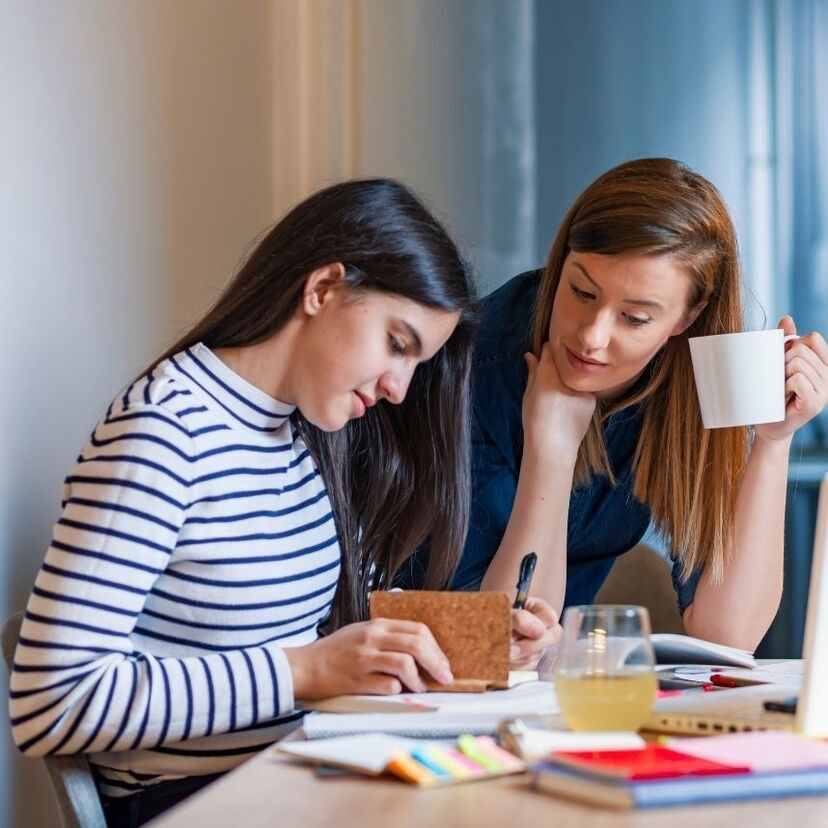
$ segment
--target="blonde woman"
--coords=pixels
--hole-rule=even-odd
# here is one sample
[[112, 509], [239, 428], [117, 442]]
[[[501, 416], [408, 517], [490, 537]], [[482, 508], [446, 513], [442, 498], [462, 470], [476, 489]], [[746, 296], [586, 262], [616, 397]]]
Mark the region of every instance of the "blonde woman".
[[[573, 204], [557, 233], [545, 270], [518, 275], [487, 299], [473, 367], [473, 498], [470, 531], [454, 584], [458, 588], [512, 589], [521, 557], [530, 549], [539, 554], [532, 592], [556, 607], [591, 602], [617, 557], [638, 543], [651, 521], [667, 540], [673, 563], [673, 579], [688, 634], [751, 650], [758, 644], [775, 616], [782, 592], [784, 515], [789, 449], [794, 432], [823, 410], [828, 392], [828, 348], [820, 333], [811, 333], [786, 346], [786, 390], [789, 398], [784, 421], [755, 427], [703, 430], [695, 391], [687, 338], [742, 330], [742, 285], [733, 223], [715, 186], [682, 164], [668, 159], [642, 159], [618, 166], [597, 179]], [[787, 334], [795, 331], [793, 319], [785, 317], [780, 324]]]

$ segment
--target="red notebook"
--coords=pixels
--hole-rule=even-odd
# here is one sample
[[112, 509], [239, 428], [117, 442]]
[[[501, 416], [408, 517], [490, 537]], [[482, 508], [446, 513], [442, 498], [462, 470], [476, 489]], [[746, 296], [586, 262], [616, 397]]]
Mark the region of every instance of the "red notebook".
[[661, 745], [649, 744], [643, 748], [634, 750], [579, 751], [554, 752], [549, 761], [562, 764], [588, 774], [631, 781], [665, 779], [678, 777], [749, 773], [751, 769], [746, 766], [728, 765], [688, 755]]

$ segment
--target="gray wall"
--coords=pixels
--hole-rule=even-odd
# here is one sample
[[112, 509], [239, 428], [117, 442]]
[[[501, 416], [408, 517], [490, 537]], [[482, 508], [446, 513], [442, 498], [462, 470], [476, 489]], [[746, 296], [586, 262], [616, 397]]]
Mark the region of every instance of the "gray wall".
[[[251, 237], [273, 219], [271, 130], [273, 89], [270, 77], [270, 4], [262, 2], [132, 3], [1, 0], [0, 11], [0, 97], [3, 113], [0, 131], [0, 277], [2, 309], [0, 368], [3, 390], [0, 458], [0, 618], [23, 608], [59, 508], [61, 480], [112, 395], [213, 298]], [[58, 823], [41, 761], [21, 759], [12, 746], [4, 712], [0, 746], [0, 825], [47, 828]]]

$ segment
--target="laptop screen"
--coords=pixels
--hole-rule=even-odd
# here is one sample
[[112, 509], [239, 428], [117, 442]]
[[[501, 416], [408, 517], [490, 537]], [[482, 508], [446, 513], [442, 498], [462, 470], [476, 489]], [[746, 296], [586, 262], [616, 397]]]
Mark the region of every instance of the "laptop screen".
[[805, 661], [805, 671], [802, 690], [797, 707], [796, 730], [805, 735], [813, 737], [828, 737], [828, 704], [824, 703], [828, 695], [828, 473], [821, 482], [814, 543], [803, 649], [803, 657]]

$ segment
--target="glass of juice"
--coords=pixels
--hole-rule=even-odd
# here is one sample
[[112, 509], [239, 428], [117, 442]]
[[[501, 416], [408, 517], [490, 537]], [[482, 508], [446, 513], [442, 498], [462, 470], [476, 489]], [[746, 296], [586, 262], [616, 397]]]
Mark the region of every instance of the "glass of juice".
[[648, 612], [645, 607], [621, 605], [584, 605], [570, 607], [565, 610], [563, 622], [563, 635], [554, 675], [555, 689], [563, 718], [572, 730], [633, 731], [640, 729], [652, 708], [657, 688]]

